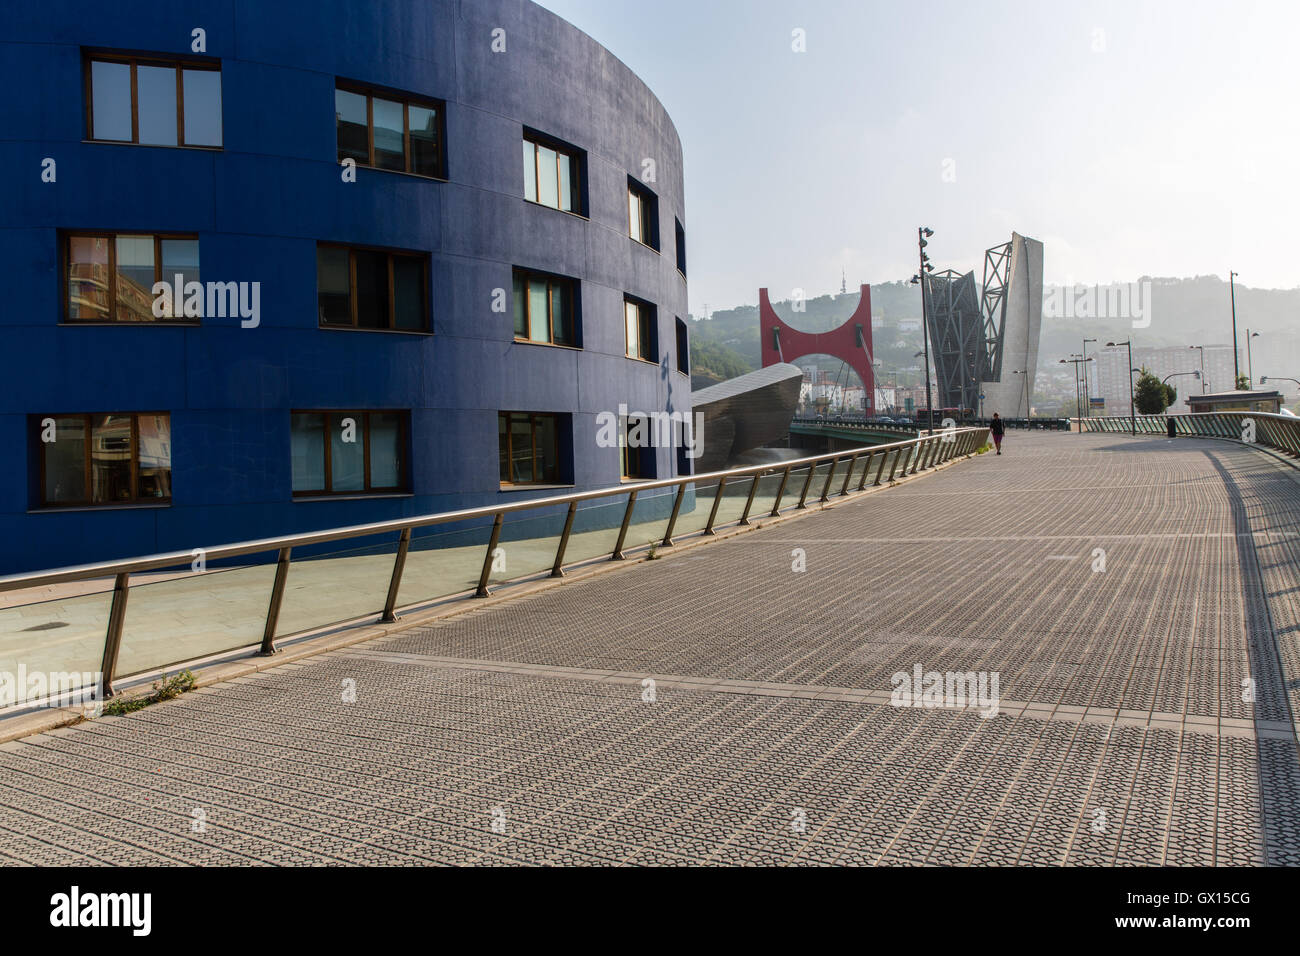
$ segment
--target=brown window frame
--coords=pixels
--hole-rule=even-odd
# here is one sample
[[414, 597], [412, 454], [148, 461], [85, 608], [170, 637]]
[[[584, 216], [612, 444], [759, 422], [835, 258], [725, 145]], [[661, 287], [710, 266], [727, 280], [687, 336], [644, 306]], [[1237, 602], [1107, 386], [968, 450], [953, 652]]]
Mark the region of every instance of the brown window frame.
[[[545, 281], [547, 285], [547, 340], [538, 340], [514, 331], [514, 340], [519, 343], [552, 345], [557, 347], [581, 349], [581, 337], [579, 326], [578, 281], [568, 277], [517, 267], [513, 271], [512, 282], [523, 281], [524, 330], [531, 328], [530, 316], [531, 298], [528, 293], [529, 280]], [[557, 287], [567, 287], [569, 294], [571, 333], [572, 342], [556, 342], [554, 323], [554, 295]], [[512, 294], [516, 294], [516, 290], [512, 289]]]
[[[315, 415], [324, 419], [324, 477], [326, 489], [317, 491], [298, 491], [292, 489], [292, 461], [290, 474], [291, 496], [296, 499], [301, 498], [349, 497], [383, 495], [397, 495], [410, 493], [410, 411], [401, 409], [291, 409], [291, 424], [294, 415]], [[332, 491], [332, 438], [330, 430], [330, 417], [335, 415], [352, 416], [362, 422], [364, 467], [363, 472], [363, 490]], [[397, 415], [402, 424], [398, 445], [402, 455], [400, 474], [403, 483], [393, 487], [371, 487], [371, 443], [370, 414]]]
[[[585, 152], [539, 132], [525, 127], [522, 134], [522, 141], [534, 147], [533, 179], [534, 193], [538, 198], [529, 200], [525, 189], [525, 201], [547, 208], [586, 218], [586, 211], [584, 203]], [[540, 200], [540, 149], [544, 147], [557, 153], [557, 196], [559, 180], [559, 156], [567, 157], [570, 162], [570, 197], [571, 209], [565, 209], [560, 206], [552, 206]]]
[[[141, 325], [158, 324], [199, 326], [200, 320], [193, 317], [178, 316], [143, 319], [118, 319], [117, 314], [117, 273], [116, 238], [152, 238], [154, 251], [154, 282], [163, 281], [161, 241], [166, 240], [201, 241], [199, 234], [160, 232], [98, 231], [69, 230], [61, 233], [63, 322], [67, 325]], [[72, 318], [71, 313], [71, 240], [80, 239], [108, 239], [108, 318]], [[202, 250], [200, 245], [200, 274], [202, 274]], [[173, 312], [177, 307], [177, 303], [173, 302]]]
[[[646, 416], [630, 415], [621, 419], [619, 436], [620, 458], [620, 478], [624, 481], [645, 481], [654, 480], [655, 474], [643, 474], [640, 466], [645, 463], [644, 456], [653, 450], [653, 446], [631, 447], [628, 440], [628, 432], [634, 420], [643, 421], [645, 429], [653, 429], [653, 421]], [[631, 473], [630, 462], [634, 457], [638, 463], [637, 473]]]
[[[217, 146], [206, 144], [185, 144], [184, 139], [184, 109], [183, 70], [189, 70], [222, 73], [221, 62], [161, 56], [94, 52], [88, 52], [83, 55], [84, 88], [86, 104], [86, 140], [91, 142], [138, 145], [153, 147], [194, 149], [220, 151], [224, 149], [225, 125], [222, 115], [222, 144]], [[139, 119], [137, 69], [141, 66], [175, 68], [177, 88], [177, 144], [143, 144], [139, 142]], [[131, 140], [101, 139], [94, 137], [92, 63], [104, 62], [130, 65], [131, 122], [132, 136]], [[224, 83], [222, 101], [224, 114]]]
[[[430, 277], [430, 257], [428, 253], [368, 246], [326, 242], [317, 242], [317, 249], [322, 247], [347, 250], [348, 254], [350, 324], [327, 322], [321, 317], [319, 303], [320, 289], [318, 276], [317, 293], [318, 327], [325, 329], [347, 329], [369, 332], [393, 332], [411, 334], [431, 334], [429, 281]], [[385, 254], [387, 258], [388, 326], [381, 328], [359, 326], [356, 257], [356, 252], [372, 252]], [[421, 263], [421, 315], [424, 323], [420, 329], [402, 329], [396, 327], [396, 311], [394, 261], [396, 257], [418, 259]]]
[[[39, 499], [41, 509], [66, 509], [107, 508], [144, 505], [170, 505], [173, 499], [172, 495], [143, 497], [139, 496], [139, 417], [167, 417], [169, 435], [171, 435], [171, 414], [165, 411], [143, 411], [138, 412], [80, 412], [46, 413], [31, 416], [36, 430], [36, 441], [39, 448]], [[46, 498], [46, 452], [48, 445], [40, 440], [41, 422], [46, 419], [83, 418], [86, 449], [83, 463], [86, 498], [76, 502], [49, 502]], [[127, 417], [131, 420], [130, 441], [130, 487], [133, 495], [128, 499], [106, 502], [94, 502], [93, 497], [93, 451], [90, 446], [93, 434], [93, 418], [105, 416]]]
[[[357, 162], [358, 167], [440, 181], [447, 181], [446, 130], [446, 102], [441, 100], [373, 87], [336, 79], [335, 90], [366, 97], [366, 115], [368, 158], [366, 163]], [[401, 103], [403, 107], [403, 141], [404, 169], [398, 170], [375, 166], [373, 103], [375, 97]], [[433, 175], [412, 171], [409, 107], [413, 107], [435, 110], [437, 117], [437, 127], [435, 143], [436, 154], [435, 171]], [[336, 106], [336, 161], [341, 162], [345, 159], [338, 149], [338, 127]]]
[[[659, 361], [656, 324], [657, 312], [654, 305], [625, 294], [623, 323], [625, 334], [625, 356], [629, 359], [658, 365]], [[626, 318], [628, 305], [636, 307], [638, 314], [638, 353], [641, 345], [640, 338], [645, 338], [649, 350], [657, 353], [652, 357], [647, 355], [633, 354], [630, 349], [632, 342], [628, 339]]]
[[[532, 470], [534, 476], [538, 475], [538, 419], [545, 418], [555, 419], [554, 433], [556, 438], [557, 479], [552, 482], [536, 477], [531, 481], [500, 480], [501, 488], [513, 488], [537, 486], [571, 485], [571, 481], [566, 480], [566, 475], [560, 463], [564, 446], [563, 427], [570, 419], [564, 413], [511, 411], [498, 411], [499, 435], [501, 418], [505, 418], [506, 428], [507, 455], [506, 462], [513, 472], [513, 445], [512, 418], [527, 418], [529, 422]], [[498, 466], [498, 478], [500, 478], [500, 470]]]
[[659, 229], [658, 198], [656, 194], [629, 175], [628, 180], [628, 189], [629, 201], [633, 196], [638, 200], [641, 216], [638, 225], [643, 238], [638, 238], [633, 233], [633, 223], [631, 203], [628, 204], [628, 236], [633, 241], [657, 253], [661, 253], [661, 242]]

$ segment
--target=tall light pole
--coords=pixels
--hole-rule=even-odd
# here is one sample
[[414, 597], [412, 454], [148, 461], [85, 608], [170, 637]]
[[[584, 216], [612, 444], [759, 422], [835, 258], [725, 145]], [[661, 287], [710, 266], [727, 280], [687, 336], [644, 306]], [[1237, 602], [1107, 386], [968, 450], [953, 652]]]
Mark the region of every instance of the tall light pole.
[[925, 251], [928, 244], [926, 240], [935, 234], [929, 227], [918, 227], [918, 246], [920, 266], [918, 274], [913, 277], [911, 283], [921, 285], [922, 303], [922, 319], [925, 365], [928, 430], [933, 432], [933, 404], [931, 390], [930, 367], [928, 352], [928, 316], [925, 278], [933, 268], [929, 263], [929, 258]]
[[[1090, 418], [1090, 397], [1089, 384], [1087, 378], [1087, 370], [1086, 365], [1082, 367], [1084, 376], [1083, 382], [1084, 388], [1084, 395], [1086, 406], [1086, 416]], [[1087, 362], [1086, 347], [1089, 342], [1096, 343], [1098, 340], [1094, 338], [1083, 338], [1083, 350], [1082, 355], [1084, 360]]]
[[1024, 391], [1026, 404], [1024, 417], [1026, 421], [1026, 427], [1028, 427], [1028, 420], [1030, 417], [1030, 410], [1029, 405], [1030, 401], [1029, 390], [1029, 374], [1028, 370], [1011, 370], [1011, 374], [1020, 374], [1025, 376], [1024, 380], [1025, 386]]
[[[1093, 361], [1091, 358], [1085, 358], [1079, 355], [1073, 355], [1068, 359], [1063, 359], [1059, 360], [1060, 364], [1074, 364], [1076, 383], [1076, 407], [1086, 386], [1080, 384], [1080, 373], [1082, 373], [1086, 380], [1086, 363]], [[1079, 434], [1083, 435], [1083, 429], [1081, 423]]]
[[1204, 346], [1190, 346], [1189, 348], [1200, 351], [1200, 359], [1201, 373], [1200, 377], [1202, 384], [1202, 394], [1205, 394], [1207, 389], [1207, 382], [1204, 369]]
[[1122, 343], [1110, 342], [1106, 343], [1106, 347], [1114, 347], [1125, 346], [1128, 350], [1128, 364], [1130, 368], [1129, 381], [1130, 379], [1130, 407], [1131, 429], [1132, 436], [1136, 438], [1136, 413], [1134, 397], [1134, 389], [1132, 373], [1131, 339]]
[[1254, 384], [1253, 371], [1253, 363], [1251, 345], [1251, 340], [1255, 337], [1260, 337], [1258, 332], [1253, 333], [1247, 328], [1248, 372], [1250, 387], [1253, 391]]
[[1233, 344], [1234, 360], [1234, 374], [1233, 389], [1236, 390], [1240, 377], [1238, 355], [1238, 346], [1237, 331], [1235, 309], [1235, 278], [1237, 274], [1235, 271], [1230, 271], [1230, 291], [1232, 311]]

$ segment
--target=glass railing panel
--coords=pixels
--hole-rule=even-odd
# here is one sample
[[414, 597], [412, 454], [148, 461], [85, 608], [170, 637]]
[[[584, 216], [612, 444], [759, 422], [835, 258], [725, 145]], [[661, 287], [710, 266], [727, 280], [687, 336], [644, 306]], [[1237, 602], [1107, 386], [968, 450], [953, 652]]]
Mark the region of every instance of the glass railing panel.
[[117, 676], [128, 676], [262, 642], [276, 568], [277, 551], [237, 558], [232, 566], [208, 567], [203, 555], [196, 555], [192, 565], [132, 575], [116, 671]]
[[456, 525], [438, 525], [414, 529], [399, 590], [397, 606], [409, 606], [446, 598], [467, 591], [474, 592], [477, 588], [491, 535], [492, 517]]
[[[581, 503], [577, 512], [564, 560], [566, 566], [599, 558], [611, 557], [619, 535], [629, 496], [624, 493]], [[629, 529], [629, 541], [633, 539]]]
[[[524, 511], [505, 514], [497, 548], [493, 555], [489, 575], [489, 585], [495, 585], [511, 580], [551, 571], [565, 523], [567, 506], [549, 507], [542, 511]], [[480, 574], [484, 553], [481, 549], [478, 553]]]
[[385, 604], [398, 544], [398, 534], [389, 534], [339, 542], [329, 547], [347, 546], [321, 554], [293, 552], [276, 632], [279, 637], [381, 614]]
[[102, 659], [112, 597], [113, 579], [109, 578], [0, 593], [0, 672], [11, 676], [11, 681], [0, 686], [0, 708], [46, 697], [54, 688], [52, 683], [94, 686], [97, 681]]
[[714, 480], [704, 483], [693, 482], [687, 485], [673, 534], [674, 540], [679, 542], [683, 537], [701, 532], [706, 526], [717, 490], [718, 482]]

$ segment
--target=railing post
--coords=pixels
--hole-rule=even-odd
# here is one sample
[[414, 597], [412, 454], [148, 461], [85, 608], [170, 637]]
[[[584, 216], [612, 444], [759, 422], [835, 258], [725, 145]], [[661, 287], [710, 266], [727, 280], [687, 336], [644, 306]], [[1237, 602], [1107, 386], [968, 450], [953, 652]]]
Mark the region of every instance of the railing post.
[[411, 528], [404, 528], [401, 533], [385, 605], [381, 619], [381, 623], [394, 623], [398, 620], [395, 614], [395, 608], [398, 597], [402, 576], [411, 538]]
[[816, 465], [810, 463], [808, 475], [803, 486], [798, 506], [798, 510], [806, 509], [806, 500], [815, 471]]
[[873, 451], [868, 454], [867, 460], [864, 464], [864, 469], [862, 477], [857, 490], [861, 491], [865, 489], [867, 479], [870, 473], [871, 465], [876, 453]]
[[848, 468], [846, 472], [843, 484], [841, 488], [840, 495], [842, 497], [848, 495], [848, 488], [856, 463], [860, 456], [860, 453], [856, 453], [850, 459]]
[[923, 439], [918, 439], [912, 450], [913, 453], [909, 460], [908, 464], [910, 469], [904, 473], [915, 475], [921, 462], [923, 449], [922, 444]]
[[101, 697], [106, 699], [114, 694], [112, 685], [121, 643], [127, 599], [129, 592], [129, 572], [116, 574], [106, 633], [105, 642], [101, 665]]
[[778, 517], [780, 514], [780, 506], [788, 481], [792, 468], [788, 466], [784, 471], [770, 515], [770, 517]]
[[[890, 453], [887, 448], [882, 454], [880, 463], [878, 467], [877, 474], [873, 486], [879, 486], [882, 480], [885, 466], [890, 457]], [[897, 456], [897, 449], [894, 456], [896, 462]], [[892, 470], [891, 472], [891, 481], [892, 479]]]
[[752, 506], [759, 484], [760, 474], [756, 473], [753, 478], [750, 491], [739, 523], [740, 526], [749, 526], [749, 516]]
[[901, 458], [902, 459], [904, 450], [906, 450], [910, 456], [912, 446], [908, 445], [906, 449], [899, 447], [896, 451], [887, 481], [893, 483]]
[[715, 534], [713, 528], [728, 478], [724, 475], [719, 482], [715, 497], [706, 526], [703, 533], [707, 536], [711, 536]]
[[660, 546], [667, 547], [673, 547], [673, 542], [672, 535], [677, 521], [681, 505], [683, 501], [687, 482], [683, 482], [677, 486], [677, 491], [669, 521], [662, 541]]
[[556, 554], [550, 576], [555, 578], [564, 577], [563, 561], [572, 529], [576, 513], [577, 501], [570, 501], [564, 525], [560, 540], [557, 546]]
[[285, 590], [287, 575], [289, 571], [292, 548], [286, 547], [279, 550], [275, 576], [266, 619], [260, 653], [269, 656], [275, 654], [274, 641]]
[[495, 516], [475, 597], [486, 598], [490, 593], [488, 583], [496, 549], [499, 543], [500, 535], [503, 522], [503, 514], [498, 512]]
[[838, 457], [832, 459], [822, 491], [819, 499], [821, 503], [828, 501], [829, 491], [839, 461]]
[[637, 491], [632, 489], [629, 493], [628, 502], [615, 546], [610, 560], [624, 560], [623, 548], [637, 497]]

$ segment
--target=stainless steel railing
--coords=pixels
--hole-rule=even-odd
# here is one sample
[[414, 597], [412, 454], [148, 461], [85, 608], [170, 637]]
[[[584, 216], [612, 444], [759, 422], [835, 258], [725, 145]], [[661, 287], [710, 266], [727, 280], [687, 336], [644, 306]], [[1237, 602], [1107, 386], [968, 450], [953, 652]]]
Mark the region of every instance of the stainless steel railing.
[[[397, 546], [382, 607], [377, 612], [380, 622], [395, 623], [399, 592], [414, 530], [443, 525], [458, 525], [490, 518], [493, 523], [474, 595], [485, 598], [490, 592], [488, 584], [506, 515], [568, 506], [549, 576], [562, 577], [567, 550], [581, 502], [627, 497], [615, 544], [605, 552], [611, 560], [622, 560], [636, 502], [655, 490], [676, 489], [673, 503], [661, 544], [670, 548], [688, 486], [710, 486], [716, 482], [709, 518], [700, 533], [714, 536], [725, 489], [738, 480], [753, 478], [738, 526], [748, 525], [761, 478], [782, 475], [769, 515], [779, 517], [794, 472], [806, 469], [795, 510], [806, 508], [810, 494], [817, 494], [819, 502], [864, 491], [877, 459], [872, 487], [972, 454], [987, 443], [987, 427], [944, 430], [906, 440], [802, 458], [779, 464], [753, 466], [518, 502], [242, 542], [202, 549], [205, 561], [219, 562], [249, 555], [276, 552], [275, 572], [268, 599], [260, 646], [261, 654], [274, 654], [280, 613], [295, 550], [341, 541], [397, 533]], [[110, 577], [114, 578], [102, 652], [101, 675], [104, 697], [112, 695], [117, 672], [132, 575], [190, 564], [194, 551], [179, 551], [117, 561], [109, 561], [0, 577], [0, 593]], [[175, 659], [150, 660], [150, 667], [136, 667], [133, 674], [173, 666], [204, 655], [189, 654]], [[812, 487], [822, 465], [827, 466], [820, 490]], [[865, 458], [855, 489], [849, 490], [859, 461]], [[332, 622], [336, 626], [355, 617]], [[837, 492], [834, 482], [842, 474]]]
[[1148, 416], [1087, 418], [1072, 420], [1081, 424], [1081, 430], [1085, 432], [1144, 434], [1168, 434], [1168, 422], [1173, 420], [1176, 436], [1225, 438], [1266, 446], [1294, 457], [1300, 457], [1300, 418], [1287, 415], [1258, 412], [1242, 411]]

